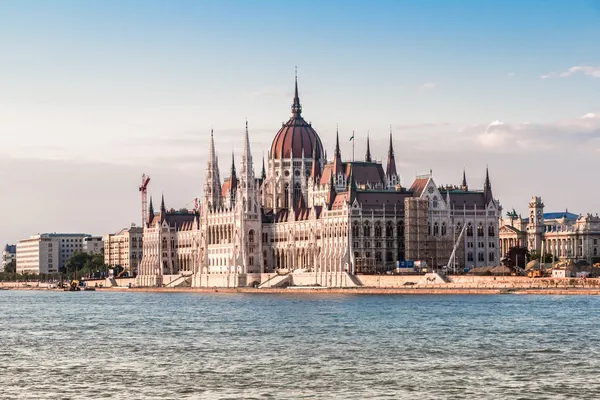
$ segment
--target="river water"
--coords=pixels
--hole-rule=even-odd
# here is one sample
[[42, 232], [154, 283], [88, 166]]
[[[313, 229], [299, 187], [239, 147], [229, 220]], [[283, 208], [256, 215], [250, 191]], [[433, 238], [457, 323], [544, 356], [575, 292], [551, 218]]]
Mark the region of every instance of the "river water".
[[600, 297], [574, 296], [412, 296], [237, 294], [0, 291], [0, 399], [49, 399], [66, 398], [161, 399], [573, 399], [600, 399]]

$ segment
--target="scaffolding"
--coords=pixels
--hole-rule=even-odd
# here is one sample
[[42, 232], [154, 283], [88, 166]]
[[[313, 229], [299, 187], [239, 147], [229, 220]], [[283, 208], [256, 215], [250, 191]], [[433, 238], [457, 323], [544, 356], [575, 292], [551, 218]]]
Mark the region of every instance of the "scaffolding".
[[441, 232], [441, 227], [439, 224], [436, 231], [433, 229], [434, 211], [429, 209], [429, 203], [428, 199], [408, 198], [405, 201], [405, 252], [407, 260], [418, 260], [425, 261], [430, 268], [437, 269], [446, 266], [454, 248], [453, 231], [451, 224], [447, 226], [445, 232]]
[[405, 258], [408, 260], [421, 260], [425, 259], [425, 249], [428, 239], [428, 215], [429, 203], [427, 199], [409, 198], [405, 198]]

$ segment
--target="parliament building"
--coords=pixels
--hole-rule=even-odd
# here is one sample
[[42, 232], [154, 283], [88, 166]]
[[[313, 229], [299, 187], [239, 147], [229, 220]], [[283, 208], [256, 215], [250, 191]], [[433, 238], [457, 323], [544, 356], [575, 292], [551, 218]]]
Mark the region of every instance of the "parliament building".
[[343, 160], [337, 136], [332, 159], [328, 160], [318, 133], [303, 117], [296, 81], [290, 118], [275, 135], [270, 148], [266, 168], [264, 161], [259, 174], [255, 173], [247, 121], [243, 139], [243, 151], [238, 169], [233, 159], [228, 176], [222, 179], [216, 156], [214, 136], [211, 131], [203, 194], [196, 211], [168, 211], [163, 196], [159, 211], [155, 212], [151, 199], [147, 220], [143, 230], [143, 253], [136, 282], [137, 286], [239, 287], [244, 286], [274, 287], [288, 285], [340, 287], [357, 285], [356, 274], [387, 273], [416, 259], [429, 268], [440, 268], [450, 265], [457, 269], [499, 265], [500, 255], [498, 229], [501, 213], [500, 202], [494, 198], [488, 172], [482, 190], [470, 190], [464, 171], [461, 185], [437, 186], [431, 174], [416, 177], [410, 186], [401, 181], [396, 168], [396, 158], [391, 130], [385, 166], [372, 158], [368, 138], [366, 153], [362, 161]]

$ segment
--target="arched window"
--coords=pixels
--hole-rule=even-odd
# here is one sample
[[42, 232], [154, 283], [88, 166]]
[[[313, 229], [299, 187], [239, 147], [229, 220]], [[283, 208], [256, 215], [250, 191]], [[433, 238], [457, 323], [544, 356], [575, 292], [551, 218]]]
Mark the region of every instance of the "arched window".
[[377, 221], [375, 224], [375, 230], [374, 228], [375, 237], [381, 237], [382, 235], [382, 227], [380, 221]]
[[397, 233], [399, 237], [405, 236], [404, 235], [404, 220], [403, 222], [402, 220], [398, 222], [398, 231]]
[[352, 235], [353, 237], [357, 237], [360, 235], [360, 231], [358, 221], [357, 223], [356, 221], [352, 223]]
[[370, 237], [371, 235], [371, 229], [370, 225], [368, 221], [365, 221], [363, 227], [363, 235], [366, 237]]
[[249, 243], [254, 243], [255, 238], [255, 234], [254, 230], [251, 229], [248, 234], [248, 239]]
[[480, 237], [484, 236], [484, 229], [482, 223], [479, 223], [477, 230], [478, 236]]
[[432, 232], [431, 224], [432, 223], [428, 222], [428, 235], [431, 236]]
[[386, 261], [388, 262], [392, 262], [393, 260], [393, 253], [391, 252], [387, 252], [386, 255]]
[[434, 223], [433, 235], [435, 236], [439, 236], [439, 226], [437, 222]]
[[375, 261], [377, 262], [381, 262], [383, 261], [382, 257], [382, 253], [380, 252], [376, 252], [375, 255]]
[[300, 183], [296, 183], [294, 186], [294, 204], [297, 205], [298, 205], [300, 199], [301, 193], [301, 188]]
[[446, 236], [447, 232], [447, 229], [445, 221], [443, 224], [442, 222], [442, 229], [441, 227], [442, 236]]
[[474, 261], [473, 257], [473, 253], [472, 252], [468, 252], [467, 257], [467, 261]]
[[284, 197], [283, 201], [284, 205], [284, 208], [288, 208], [289, 206], [289, 185], [287, 182], [284, 186]]
[[437, 196], [433, 196], [433, 208], [437, 208], [438, 206], [438, 201]]
[[390, 221], [389, 220], [386, 224], [386, 237], [393, 237], [394, 231], [393, 223]]
[[495, 230], [493, 224], [490, 224], [488, 228], [488, 236], [492, 237], [495, 236]]
[[472, 227], [471, 223], [468, 223], [466, 230], [467, 230], [467, 236], [473, 236], [473, 225]]

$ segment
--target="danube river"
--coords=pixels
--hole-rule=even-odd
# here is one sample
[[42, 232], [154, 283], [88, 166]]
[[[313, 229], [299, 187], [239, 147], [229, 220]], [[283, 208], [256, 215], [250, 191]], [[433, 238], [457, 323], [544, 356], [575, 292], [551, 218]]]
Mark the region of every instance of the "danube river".
[[250, 399], [591, 399], [600, 399], [600, 297], [574, 296], [413, 296], [234, 294], [0, 291], [0, 398], [45, 399], [67, 398]]

